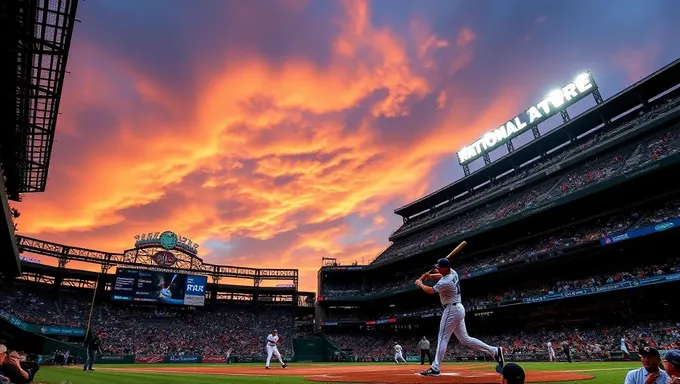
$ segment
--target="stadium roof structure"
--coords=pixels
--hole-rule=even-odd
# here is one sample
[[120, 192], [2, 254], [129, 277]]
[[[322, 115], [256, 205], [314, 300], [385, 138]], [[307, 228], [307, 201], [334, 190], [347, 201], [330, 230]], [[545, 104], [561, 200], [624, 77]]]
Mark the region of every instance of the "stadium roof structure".
[[0, 169], [0, 272], [3, 276], [12, 277], [16, 277], [21, 275], [21, 266], [10, 209], [6, 192], [4, 186], [2, 169]]
[[472, 189], [525, 163], [544, 155], [551, 150], [577, 138], [581, 135], [590, 131], [618, 116], [647, 103], [652, 99], [672, 89], [680, 84], [680, 58], [604, 101], [596, 105], [553, 130], [505, 155], [494, 162], [434, 192], [395, 210], [394, 213], [406, 219], [430, 209]]
[[5, 172], [8, 197], [12, 200], [19, 200], [21, 193], [41, 192], [45, 189], [67, 61], [74, 24], [78, 0], [3, 0], [0, 4], [0, 49], [2, 56], [0, 63], [0, 162]]
[[210, 276], [216, 285], [223, 278], [247, 279], [252, 281], [254, 287], [259, 287], [261, 282], [265, 280], [282, 280], [291, 281], [294, 288], [298, 290], [299, 274], [298, 269], [262, 269], [204, 263], [202, 259], [188, 252], [179, 246], [171, 250], [175, 260], [170, 264], [165, 264], [155, 257], [160, 253], [169, 251], [154, 245], [143, 245], [127, 250], [122, 253], [113, 253], [65, 245], [17, 235], [18, 247], [21, 252], [27, 252], [57, 258], [59, 268], [65, 268], [69, 261], [78, 261], [99, 264], [101, 268], [101, 273], [107, 273], [112, 266], [144, 269], [163, 270], [184, 273]]

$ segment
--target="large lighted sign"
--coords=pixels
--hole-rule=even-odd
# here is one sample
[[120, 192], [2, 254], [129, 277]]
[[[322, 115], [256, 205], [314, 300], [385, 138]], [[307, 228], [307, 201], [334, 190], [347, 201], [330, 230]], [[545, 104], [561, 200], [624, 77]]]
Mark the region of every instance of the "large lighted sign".
[[476, 141], [462, 148], [458, 153], [459, 164], [465, 165], [508, 142], [508, 141], [539, 124], [594, 92], [597, 86], [591, 74], [588, 72], [578, 75], [574, 81], [559, 89], [552, 91], [545, 98], [522, 113], [495, 129], [486, 133]]
[[[168, 251], [178, 248], [182, 249], [190, 253], [195, 254], [197, 253], [199, 247], [199, 243], [194, 243], [188, 238], [179, 236], [173, 232], [170, 231], [166, 231], [161, 233], [159, 232], [144, 234], [135, 236], [135, 247], [147, 246], [150, 245], [159, 246]], [[162, 263], [159, 261], [156, 262], [160, 264], [167, 264], [169, 261], [166, 257]]]

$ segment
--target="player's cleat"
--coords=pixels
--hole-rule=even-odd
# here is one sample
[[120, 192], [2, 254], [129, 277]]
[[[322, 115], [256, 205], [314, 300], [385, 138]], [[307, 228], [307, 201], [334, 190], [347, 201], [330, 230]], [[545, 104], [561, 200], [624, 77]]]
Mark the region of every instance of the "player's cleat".
[[266, 366], [265, 369], [270, 369], [270, 367], [268, 366]]
[[430, 368], [428, 370], [420, 372], [420, 375], [425, 376], [439, 376], [441, 371]]
[[503, 349], [502, 347], [498, 347], [497, 350], [496, 354], [495, 359], [498, 364], [499, 367], [504, 367], [505, 363]]
[[284, 369], [288, 366], [285, 362], [283, 365], [282, 363], [282, 368], [284, 368]]

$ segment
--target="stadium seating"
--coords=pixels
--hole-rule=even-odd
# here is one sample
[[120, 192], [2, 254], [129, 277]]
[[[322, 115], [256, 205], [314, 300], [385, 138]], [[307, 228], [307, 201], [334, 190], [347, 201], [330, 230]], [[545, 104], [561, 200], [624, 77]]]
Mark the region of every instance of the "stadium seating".
[[[530, 260], [540, 255], [576, 246], [586, 242], [598, 240], [603, 237], [660, 222], [680, 216], [680, 199], [675, 199], [643, 210], [637, 209], [632, 209], [563, 230], [558, 231], [545, 237], [540, 237], [523, 244], [516, 244], [502, 248], [489, 257], [465, 261], [454, 266], [458, 273], [463, 276], [480, 273], [491, 268], [515, 262], [519, 260]], [[423, 272], [419, 270], [414, 272], [392, 277], [389, 281], [374, 279], [363, 285], [352, 286], [350, 281], [341, 282], [339, 286], [335, 281], [326, 282], [321, 288], [321, 296], [328, 298], [386, 291], [412, 286], [414, 281]]]
[[[575, 359], [582, 360], [602, 360], [608, 358], [611, 350], [618, 350], [620, 338], [625, 335], [632, 335], [648, 345], [663, 349], [677, 349], [680, 345], [679, 323], [672, 321], [659, 321], [639, 320], [629, 324], [613, 326], [594, 326], [582, 329], [559, 328], [528, 333], [522, 332], [504, 335], [484, 334], [474, 334], [482, 339], [494, 345], [502, 345], [507, 346], [506, 354], [508, 359], [516, 361], [537, 359], [547, 360], [546, 342], [551, 342], [558, 356], [562, 355], [559, 346], [563, 343], [569, 344]], [[404, 356], [419, 356], [417, 345], [421, 336], [400, 336], [394, 333], [384, 334], [373, 332], [357, 332], [341, 334], [329, 334], [331, 340], [345, 350], [352, 360], [368, 361], [383, 360], [391, 361], [394, 355], [393, 346], [396, 341], [404, 348]], [[472, 350], [452, 340], [446, 358], [451, 361], [463, 358], [484, 358]], [[432, 350], [436, 344], [436, 335], [426, 335], [432, 342]], [[632, 340], [636, 345], [639, 340]]]
[[680, 105], [680, 96], [672, 99], [667, 99], [657, 104], [647, 114], [642, 114], [635, 119], [618, 125], [613, 125], [606, 130], [597, 132], [584, 138], [578, 143], [550, 154], [547, 159], [529, 164], [526, 168], [517, 174], [508, 175], [497, 180], [493, 183], [485, 186], [472, 193], [461, 197], [448, 204], [441, 206], [434, 210], [411, 219], [393, 233], [395, 235], [422, 224], [456, 209], [463, 207], [472, 200], [480, 199], [508, 185], [543, 171], [569, 157], [575, 154], [583, 152], [602, 142], [641, 125], [642, 124], [667, 112]]
[[[262, 308], [258, 311], [252, 305], [232, 306], [220, 306], [213, 311], [205, 310], [186, 311], [180, 309], [161, 311], [155, 308], [121, 306], [104, 302], [94, 308], [92, 323], [94, 329], [102, 332], [103, 352], [109, 354], [190, 354], [223, 355], [232, 350], [233, 354], [245, 357], [262, 355], [266, 336], [275, 326], [282, 336], [281, 352], [285, 355], [292, 353], [292, 346], [294, 313], [292, 308]], [[63, 291], [60, 299], [54, 297], [53, 290], [47, 290], [33, 284], [6, 285], [0, 292], [0, 302], [4, 311], [28, 323], [43, 325], [58, 325], [85, 329], [88, 320], [91, 296], [84, 293]]]
[[[633, 144], [574, 168], [561, 175], [556, 176], [517, 192], [502, 200], [498, 200], [480, 208], [474, 209], [454, 218], [435, 224], [412, 235], [397, 239], [372, 262], [379, 263], [392, 258], [416, 253], [424, 248], [450, 238], [489, 224], [495, 221], [518, 214], [526, 210], [533, 209], [579, 190], [591, 184], [603, 181], [612, 177], [634, 171], [651, 162], [676, 153], [680, 150], [680, 125], [670, 131], [659, 134], [641, 143]], [[674, 99], [667, 108], [680, 104], [680, 99]], [[638, 120], [628, 124], [640, 124]], [[666, 107], [658, 110], [665, 111]]]

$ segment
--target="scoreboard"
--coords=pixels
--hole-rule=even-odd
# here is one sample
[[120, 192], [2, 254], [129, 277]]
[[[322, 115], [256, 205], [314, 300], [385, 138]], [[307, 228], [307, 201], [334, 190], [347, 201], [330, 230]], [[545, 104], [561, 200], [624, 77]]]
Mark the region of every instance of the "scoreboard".
[[207, 276], [179, 274], [154, 271], [119, 268], [116, 273], [115, 282], [111, 294], [111, 299], [117, 301], [144, 302], [154, 302], [166, 304], [196, 306], [203, 306], [205, 302], [205, 288], [207, 284]]

